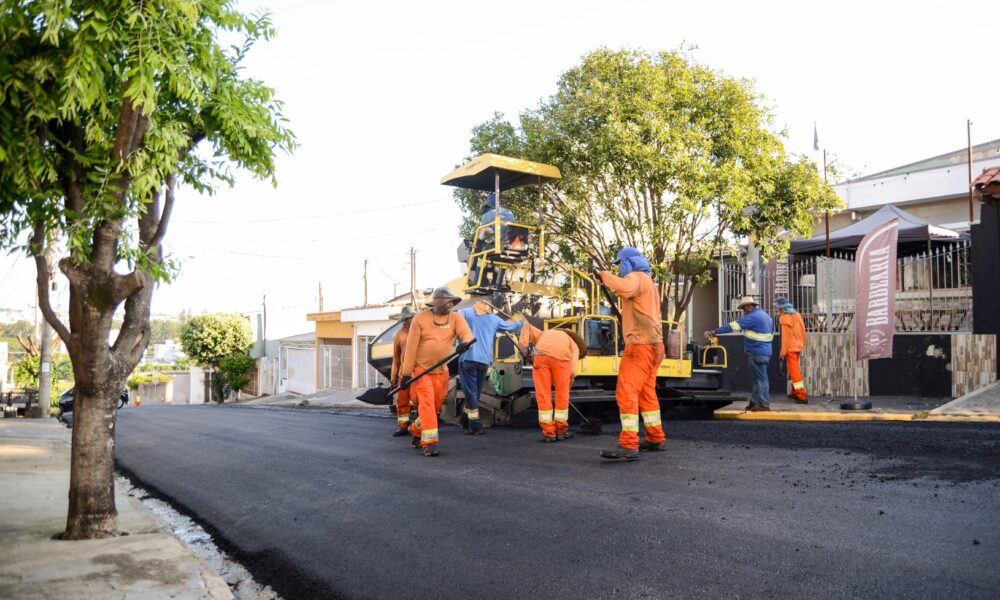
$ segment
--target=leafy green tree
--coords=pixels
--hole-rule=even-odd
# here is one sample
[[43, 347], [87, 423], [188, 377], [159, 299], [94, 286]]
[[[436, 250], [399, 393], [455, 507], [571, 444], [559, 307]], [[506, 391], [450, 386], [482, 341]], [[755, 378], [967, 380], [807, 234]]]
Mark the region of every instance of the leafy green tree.
[[[538, 190], [507, 193], [502, 201], [520, 217], [546, 224], [554, 253], [570, 265], [592, 262], [605, 267], [620, 247], [633, 245], [649, 257], [661, 287], [663, 318], [679, 320], [697, 286], [707, 282], [719, 253], [732, 245], [734, 236], [754, 235], [765, 256], [776, 256], [787, 251], [787, 236], [779, 236], [780, 231], [809, 235], [813, 213], [838, 206], [839, 200], [807, 159], [787, 156], [780, 134], [773, 131], [773, 117], [750, 81], [732, 78], [699, 64], [682, 52], [663, 52], [653, 55], [639, 51], [599, 49], [585, 56], [581, 63], [562, 75], [554, 95], [522, 113], [516, 127], [498, 115], [473, 129], [471, 153], [500, 152], [552, 164], [560, 168], [564, 179]], [[466, 235], [482, 195], [459, 191], [455, 198], [470, 216], [462, 225]]]
[[26, 320], [18, 320], [17, 322], [11, 323], [0, 324], [0, 338], [15, 338], [19, 335], [23, 337], [35, 334], [35, 326], [30, 322]]
[[222, 360], [231, 355], [239, 353], [247, 353], [253, 344], [253, 334], [247, 319], [237, 314], [217, 313], [192, 317], [183, 327], [181, 333], [181, 344], [183, 351], [193, 360], [200, 365], [218, 369]]
[[[39, 386], [40, 359], [38, 355], [24, 357], [15, 363], [13, 371], [14, 383], [20, 388], [37, 390]], [[65, 388], [61, 382], [73, 382], [73, 368], [68, 356], [64, 354], [55, 354], [52, 358], [50, 374], [52, 389]]]
[[246, 375], [256, 366], [256, 361], [246, 353], [234, 353], [220, 360], [219, 365], [220, 378], [218, 378], [224, 386], [221, 391], [220, 398], [221, 399], [228, 395], [229, 390], [238, 392], [249, 384], [250, 380]]
[[182, 323], [176, 320], [158, 319], [152, 319], [150, 322], [150, 344], [161, 344], [169, 340], [175, 339], [179, 339]]
[[[150, 340], [150, 302], [156, 282], [169, 280], [175, 268], [162, 249], [179, 183], [201, 193], [211, 193], [217, 184], [234, 184], [234, 167], [273, 182], [276, 152], [292, 150], [295, 138], [286, 128], [272, 89], [242, 74], [240, 63], [255, 42], [274, 34], [268, 18], [241, 15], [230, 0], [124, 2], [107, 0], [9, 0], [0, 14], [0, 189], [0, 248], [16, 247], [35, 258], [40, 309], [69, 350], [76, 378], [75, 411], [66, 540], [117, 536], [117, 513], [114, 500], [113, 459], [116, 399]], [[50, 306], [47, 249], [58, 241], [63, 255], [56, 263], [70, 284], [69, 323], [63, 323]], [[109, 343], [113, 314], [124, 302], [124, 317], [118, 336]], [[235, 46], [222, 45], [220, 37], [243, 40]]]

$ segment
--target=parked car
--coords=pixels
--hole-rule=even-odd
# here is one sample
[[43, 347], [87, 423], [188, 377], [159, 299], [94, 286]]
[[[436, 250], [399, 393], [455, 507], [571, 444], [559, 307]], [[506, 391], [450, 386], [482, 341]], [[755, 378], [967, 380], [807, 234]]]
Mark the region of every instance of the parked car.
[[[72, 386], [61, 394], [58, 401], [58, 406], [62, 414], [73, 412], [74, 393], [74, 389]], [[124, 389], [119, 396], [118, 407], [120, 410], [129, 400], [129, 393], [127, 389]]]

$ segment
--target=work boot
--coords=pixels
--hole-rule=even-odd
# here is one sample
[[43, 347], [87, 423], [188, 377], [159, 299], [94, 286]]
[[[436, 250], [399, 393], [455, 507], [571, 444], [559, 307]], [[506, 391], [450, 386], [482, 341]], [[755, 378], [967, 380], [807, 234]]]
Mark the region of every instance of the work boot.
[[770, 411], [770, 407], [760, 404], [753, 404], [747, 409], [751, 412], [755, 412]]
[[391, 435], [394, 437], [401, 437], [405, 435], [409, 435], [409, 432], [407, 428], [397, 428], [397, 430]]
[[640, 444], [639, 450], [646, 452], [655, 452], [666, 451], [665, 442], [652, 442], [644, 440]]
[[804, 399], [794, 398], [794, 403], [797, 404], [808, 404], [808, 400], [806, 399]]
[[411, 447], [419, 449], [420, 447], [421, 438], [417, 436], [411, 436]]
[[568, 431], [557, 435], [556, 438], [559, 441], [564, 441], [569, 439], [573, 437], [573, 433]]
[[543, 436], [543, 437], [540, 441], [543, 443], [554, 443], [558, 441], [557, 437], [555, 437]]
[[483, 426], [479, 420], [471, 420], [467, 429], [467, 433], [473, 435], [482, 435], [484, 432]]
[[630, 461], [639, 460], [640, 457], [638, 449], [630, 449], [619, 446], [612, 450], [605, 450], [601, 451], [600, 456], [603, 458], [614, 460], [623, 459]]
[[428, 457], [438, 456], [439, 454], [435, 443], [427, 446], [423, 447], [423, 456]]

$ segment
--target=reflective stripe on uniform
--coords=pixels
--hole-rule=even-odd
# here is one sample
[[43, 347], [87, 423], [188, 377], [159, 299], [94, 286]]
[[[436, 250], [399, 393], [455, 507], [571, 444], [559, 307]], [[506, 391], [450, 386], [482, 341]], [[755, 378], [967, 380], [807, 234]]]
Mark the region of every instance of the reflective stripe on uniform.
[[400, 425], [405, 424], [409, 422], [409, 415], [407, 414], [401, 414], [397, 415], [397, 420]]
[[432, 429], [428, 430], [423, 430], [421, 436], [421, 442], [436, 442], [438, 439], [438, 429]]
[[480, 417], [478, 409], [471, 410], [465, 407], [464, 411], [466, 415], [469, 420], [479, 420]]
[[805, 389], [804, 382], [800, 381], [796, 382], [792, 382], [792, 385], [793, 389], [797, 390], [801, 390]]
[[569, 417], [569, 413], [568, 409], [566, 410], [562, 410], [556, 409], [554, 412], [554, 417], [556, 421], [561, 422], [567, 422]]
[[742, 329], [738, 322], [734, 321], [735, 322], [730, 322], [729, 325], [732, 329], [734, 332], [738, 332], [742, 330]]
[[630, 431], [637, 432], [639, 428], [639, 415], [635, 414], [629, 414], [621, 413], [620, 418], [623, 431]]
[[659, 409], [654, 411], [644, 412], [641, 413], [643, 421], [647, 427], [654, 426], [661, 426], [661, 417]]
[[538, 421], [541, 423], [548, 423], [553, 421], [553, 411], [551, 410], [541, 411], [541, 409], [538, 413]]
[[749, 330], [745, 330], [744, 333], [745, 337], [751, 340], [761, 342], [772, 342], [773, 338], [773, 333], [760, 333], [755, 331]]

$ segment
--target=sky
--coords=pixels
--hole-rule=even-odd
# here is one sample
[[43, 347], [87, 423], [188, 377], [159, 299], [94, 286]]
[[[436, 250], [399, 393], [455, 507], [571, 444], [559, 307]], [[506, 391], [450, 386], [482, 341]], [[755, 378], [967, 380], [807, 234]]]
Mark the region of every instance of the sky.
[[[751, 79], [775, 114], [775, 128], [788, 131], [787, 150], [811, 155], [815, 123], [821, 145], [846, 174], [867, 174], [966, 147], [966, 119], [971, 119], [973, 144], [1000, 138], [999, 81], [991, 76], [996, 47], [988, 33], [977, 34], [977, 26], [1000, 23], [999, 2], [803, 2], [531, 1], [331, 2], [296, 0], [239, 2], [245, 12], [270, 11], [278, 36], [252, 49], [245, 72], [274, 86], [301, 146], [291, 155], [278, 158], [277, 187], [245, 177], [211, 197], [181, 189], [164, 248], [183, 265], [178, 277], [154, 293], [153, 313], [175, 315], [181, 311], [258, 313], [266, 296], [269, 338], [311, 331], [305, 314], [318, 311], [318, 289], [321, 284], [325, 311], [364, 304], [364, 261], [368, 260], [368, 302], [376, 303], [409, 289], [409, 248], [415, 248], [417, 287], [434, 287], [458, 276], [459, 212], [448, 189], [438, 182], [466, 156], [471, 128], [499, 111], [512, 118], [554, 92], [559, 76], [596, 47], [643, 49], [650, 52], [692, 47], [696, 60], [730, 76]], [[34, 305], [34, 266], [26, 259], [0, 256], [0, 308], [28, 308]]]

